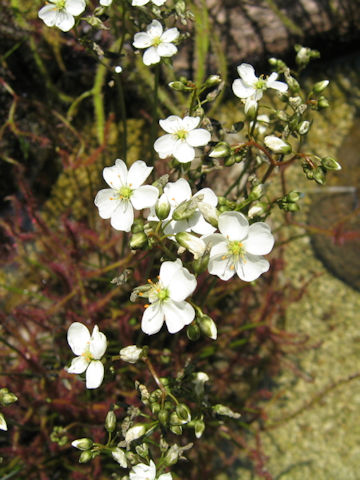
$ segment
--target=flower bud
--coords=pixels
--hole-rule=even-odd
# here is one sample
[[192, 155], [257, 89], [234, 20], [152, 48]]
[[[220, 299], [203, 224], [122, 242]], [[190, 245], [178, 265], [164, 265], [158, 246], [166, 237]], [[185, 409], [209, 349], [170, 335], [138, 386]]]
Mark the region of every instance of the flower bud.
[[199, 325], [200, 329], [203, 334], [207, 336], [211, 339], [216, 340], [217, 336], [217, 328], [215, 322], [207, 315], [202, 315], [197, 318], [197, 321]]
[[79, 463], [86, 463], [92, 460], [93, 456], [92, 452], [88, 450], [82, 452], [79, 458]]
[[164, 458], [164, 463], [168, 466], [176, 464], [178, 460], [182, 453], [182, 450], [175, 442], [168, 450]]
[[142, 348], [136, 347], [136, 345], [130, 345], [130, 346], [122, 348], [119, 353], [122, 360], [126, 362], [131, 363], [133, 364], [137, 362], [141, 356], [141, 354], [143, 350]]
[[1, 397], [0, 402], [5, 406], [9, 405], [17, 401], [17, 399], [18, 399], [16, 395], [10, 392], [6, 393], [4, 393]]
[[302, 103], [302, 98], [299, 96], [292, 96], [294, 97], [290, 97], [289, 100], [290, 105], [295, 109], [299, 107]]
[[296, 93], [300, 91], [300, 86], [298, 81], [293, 77], [289, 74], [288, 74], [285, 73], [286, 84], [287, 82], [289, 89], [292, 93]]
[[307, 134], [310, 128], [310, 122], [305, 120], [306, 121], [301, 122], [298, 127], [298, 132], [300, 135], [304, 135]]
[[209, 382], [209, 376], [204, 372], [197, 372], [193, 374], [193, 380], [192, 380], [195, 385], [195, 394], [199, 397], [201, 397], [204, 393], [204, 385], [208, 380]]
[[179, 425], [172, 425], [169, 427], [171, 432], [177, 435], [181, 435], [183, 430], [181, 429], [183, 428]]
[[313, 178], [317, 183], [321, 185], [325, 184], [326, 180], [326, 170], [322, 167], [321, 166], [316, 168], [313, 171]]
[[127, 431], [125, 435], [125, 440], [127, 444], [131, 443], [132, 441], [136, 440], [141, 437], [145, 434], [147, 430], [146, 425], [142, 424], [136, 424]]
[[131, 228], [131, 232], [134, 234], [139, 232], [143, 232], [144, 230], [144, 223], [142, 218], [136, 218]]
[[180, 220], [184, 220], [189, 218], [195, 213], [196, 209], [196, 204], [190, 200], [191, 201], [184, 201], [178, 205], [178, 206], [174, 211], [172, 215], [173, 220], [179, 221]]
[[282, 154], [287, 154], [291, 152], [292, 148], [290, 144], [284, 141], [278, 137], [273, 135], [270, 135], [265, 137], [264, 142], [267, 147], [275, 153]]
[[321, 96], [318, 101], [318, 108], [320, 109], [324, 109], [329, 107], [329, 103], [326, 97], [322, 96]]
[[8, 431], [7, 430], [7, 424], [3, 414], [1, 412], [0, 415], [0, 430]]
[[200, 337], [200, 329], [198, 325], [194, 322], [187, 326], [186, 333], [189, 340], [194, 341], [198, 340]]
[[141, 248], [147, 244], [147, 242], [148, 238], [144, 232], [140, 232], [133, 234], [129, 243], [130, 243], [130, 248], [134, 250], [137, 249]]
[[209, 260], [209, 255], [210, 254], [206, 253], [205, 254], [198, 258], [199, 259], [194, 259], [193, 264], [192, 262], [193, 271], [198, 274], [202, 273], [207, 269]]
[[75, 440], [70, 444], [74, 447], [80, 450], [85, 451], [86, 451], [92, 448], [93, 444], [93, 442], [91, 439], [87, 438], [83, 438]]
[[115, 414], [111, 409], [107, 414], [105, 421], [105, 429], [110, 433], [111, 433], [115, 430], [116, 424], [116, 416]]
[[205, 424], [203, 420], [202, 419], [198, 419], [194, 421], [194, 429], [196, 438], [201, 438], [202, 435], [205, 429]]
[[169, 411], [166, 409], [164, 408], [159, 411], [158, 416], [159, 422], [164, 426], [166, 426], [168, 422], [169, 418]]
[[177, 414], [176, 412], [172, 412], [169, 420], [170, 426], [180, 426], [186, 423], [188, 422], [182, 420]]
[[135, 448], [137, 454], [142, 457], [145, 458], [149, 455], [149, 449], [147, 444], [146, 443], [142, 443], [144, 444], [138, 445]]
[[198, 203], [198, 207], [201, 213], [207, 222], [211, 224], [213, 227], [217, 228], [218, 226], [218, 218], [219, 214], [215, 206], [208, 204], [210, 203], [203, 202]]
[[235, 164], [236, 160], [236, 156], [234, 155], [229, 156], [226, 160], [225, 159], [224, 166], [225, 166], [229, 167]]
[[185, 404], [181, 403], [176, 406], [176, 413], [179, 418], [183, 423], [188, 423], [190, 420], [191, 422], [191, 413], [189, 409]]
[[170, 210], [170, 204], [166, 195], [162, 194], [160, 198], [157, 201], [155, 205], [155, 210], [157, 217], [161, 220], [163, 220], [167, 218], [169, 214]]
[[127, 466], [127, 459], [125, 454], [123, 450], [118, 447], [116, 447], [112, 449], [112, 456], [117, 463], [119, 463], [122, 468], [126, 468]]
[[337, 161], [337, 160], [332, 157], [328, 156], [321, 159], [321, 165], [327, 170], [341, 170], [342, 167], [341, 166]]
[[246, 117], [249, 120], [254, 120], [257, 114], [258, 108], [258, 104], [256, 100], [250, 97], [246, 100], [244, 110]]
[[176, 91], [181, 91], [183, 92], [189, 90], [181, 81], [173, 81], [168, 84], [168, 86]]
[[250, 219], [254, 218], [255, 217], [263, 215], [265, 213], [266, 209], [267, 208], [265, 203], [261, 202], [256, 202], [250, 207], [247, 214]]
[[205, 242], [193, 234], [186, 232], [180, 232], [175, 235], [176, 241], [182, 246], [188, 250], [193, 254], [195, 259], [199, 258], [204, 254], [206, 247]]
[[158, 414], [158, 412], [159, 412], [161, 408], [159, 403], [155, 402], [153, 403], [151, 403], [150, 406], [151, 410], [154, 415]]
[[258, 200], [262, 196], [264, 191], [264, 187], [263, 184], [259, 184], [255, 186], [251, 191], [248, 198], [249, 201], [253, 201]]
[[214, 87], [220, 84], [221, 82], [221, 77], [218, 75], [210, 75], [207, 79], [204, 84], [204, 87]]
[[303, 195], [301, 192], [291, 191], [285, 196], [284, 200], [291, 203], [296, 203], [299, 199], [303, 197]]
[[214, 412], [215, 413], [219, 415], [226, 416], [230, 418], [232, 418], [237, 419], [241, 417], [241, 414], [236, 412], [234, 412], [228, 407], [221, 404], [218, 404], [212, 407]]
[[230, 149], [229, 145], [225, 142], [218, 142], [209, 154], [209, 157], [214, 158], [220, 158], [228, 156], [230, 153]]
[[327, 87], [329, 83], [329, 80], [322, 80], [324, 81], [320, 81], [314, 84], [313, 88], [313, 92], [318, 94], [325, 90]]
[[288, 117], [286, 113], [282, 110], [278, 110], [277, 112], [276, 110], [276, 117], [280, 120], [286, 122], [288, 121]]

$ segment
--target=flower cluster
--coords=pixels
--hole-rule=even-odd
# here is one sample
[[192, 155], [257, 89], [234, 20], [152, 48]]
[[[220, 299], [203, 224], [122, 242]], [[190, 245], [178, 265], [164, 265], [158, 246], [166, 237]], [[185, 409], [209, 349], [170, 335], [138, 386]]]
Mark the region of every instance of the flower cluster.
[[44, 22], [47, 26], [51, 27], [55, 26], [65, 32], [70, 30], [74, 26], [75, 22], [74, 16], [78, 16], [85, 10], [86, 4], [84, 0], [49, 0], [50, 4], [46, 5], [39, 10], [38, 15]]

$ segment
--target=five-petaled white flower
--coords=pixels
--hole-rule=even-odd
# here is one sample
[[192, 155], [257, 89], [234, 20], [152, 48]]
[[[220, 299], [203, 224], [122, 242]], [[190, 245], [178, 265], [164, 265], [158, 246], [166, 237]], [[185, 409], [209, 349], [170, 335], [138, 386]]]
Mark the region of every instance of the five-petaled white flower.
[[181, 259], [174, 261], [167, 261], [163, 263], [160, 268], [159, 281], [155, 284], [151, 282], [148, 297], [151, 304], [147, 306], [142, 318], [142, 323], [141, 327], [144, 333], [151, 335], [159, 332], [165, 320], [169, 333], [176, 333], [184, 327], [192, 322], [195, 316], [194, 308], [185, 300], [188, 296], [192, 294], [197, 285], [195, 276], [182, 266]]
[[197, 128], [200, 122], [200, 117], [196, 117], [186, 116], [182, 119], [176, 115], [172, 115], [167, 118], [159, 121], [160, 126], [168, 133], [157, 139], [154, 144], [154, 148], [161, 158], [165, 158], [172, 155], [181, 163], [187, 163], [192, 161], [195, 157], [195, 151], [194, 147], [198, 147], [207, 145], [211, 138], [210, 133], [206, 130], [201, 128]]
[[100, 360], [106, 351], [107, 345], [106, 336], [100, 332], [97, 325], [94, 328], [91, 336], [87, 327], [79, 322], [73, 322], [68, 330], [67, 337], [69, 345], [76, 357], [72, 360], [70, 367], [66, 368], [67, 373], [80, 374], [86, 371], [86, 388], [91, 389], [97, 388], [101, 385], [104, 375], [104, 366]]
[[148, 26], [145, 32], [140, 32], [135, 34], [134, 38], [133, 47], [141, 49], [146, 49], [143, 56], [143, 61], [146, 66], [159, 63], [162, 57], [170, 57], [177, 53], [177, 47], [172, 42], [176, 41], [179, 36], [179, 30], [175, 27], [164, 31], [160, 21], [154, 20]]
[[98, 192], [95, 199], [95, 204], [98, 208], [100, 217], [104, 219], [111, 218], [111, 226], [117, 230], [129, 232], [134, 220], [134, 213], [133, 209], [139, 210], [151, 207], [156, 203], [159, 193], [157, 188], [149, 185], [141, 186], [152, 171], [153, 167], [147, 167], [145, 163], [141, 160], [134, 162], [128, 171], [125, 164], [122, 160], [117, 159], [114, 166], [104, 168], [103, 172], [103, 176], [105, 180], [111, 188], [109, 189], [103, 189]]
[[[202, 203], [206, 204], [215, 209], [218, 202], [216, 194], [209, 188], [200, 189], [193, 197], [189, 183], [185, 179], [181, 178], [174, 182], [168, 182], [164, 188], [164, 192], [160, 200], [165, 196], [170, 205], [170, 211], [168, 217], [163, 222], [164, 234], [171, 235], [181, 232], [192, 231], [201, 235], [207, 235], [212, 233], [216, 230], [211, 224], [206, 221], [198, 208], [187, 218], [183, 220], [173, 220], [172, 216], [175, 209], [184, 202], [201, 197], [202, 196], [201, 204]], [[151, 209], [148, 218], [151, 221], [158, 220], [153, 209]]]
[[243, 63], [237, 67], [238, 73], [241, 79], [237, 79], [233, 82], [232, 87], [234, 94], [238, 97], [244, 99], [248, 99], [249, 103], [252, 100], [257, 101], [261, 99], [265, 90], [271, 88], [279, 91], [283, 93], [287, 91], [288, 85], [283, 82], [277, 81], [278, 75], [275, 71], [268, 78], [256, 77], [254, 67], [249, 64]]
[[[150, 0], [132, 0], [132, 6], [142, 6], [146, 5], [149, 1]], [[165, 0], [151, 0], [152, 3], [157, 6], [161, 6], [167, 1]]]
[[219, 215], [218, 225], [221, 234], [216, 233], [203, 238], [203, 240], [211, 247], [208, 267], [209, 273], [216, 275], [224, 280], [229, 280], [235, 273], [244, 281], [253, 281], [269, 269], [269, 262], [261, 256], [270, 252], [274, 243], [274, 239], [269, 226], [262, 222], [257, 222], [249, 226], [248, 221], [244, 215], [239, 212], [225, 212]]
[[156, 467], [153, 461], [151, 459], [149, 465], [142, 463], [135, 465], [131, 470], [129, 474], [131, 480], [172, 480], [172, 475], [169, 473], [163, 474], [157, 477], [156, 474]]
[[84, 0], [49, 0], [50, 3], [41, 8], [38, 13], [39, 18], [41, 18], [47, 26], [51, 27], [55, 26], [65, 32], [70, 30], [75, 24], [74, 16], [78, 16], [84, 11], [86, 4]]

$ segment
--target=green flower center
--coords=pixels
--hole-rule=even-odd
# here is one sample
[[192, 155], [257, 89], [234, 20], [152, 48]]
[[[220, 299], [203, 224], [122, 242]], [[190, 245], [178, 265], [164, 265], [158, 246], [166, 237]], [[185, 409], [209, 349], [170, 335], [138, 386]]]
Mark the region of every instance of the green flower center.
[[133, 190], [128, 186], [122, 186], [118, 192], [120, 199], [127, 200], [129, 200], [133, 192]]
[[87, 362], [91, 363], [90, 362], [94, 359], [93, 358], [89, 350], [87, 350], [80, 355], [85, 358]]
[[169, 292], [167, 288], [163, 288], [158, 291], [157, 295], [160, 302], [165, 301], [168, 297], [169, 299]]
[[56, 3], [56, 8], [60, 11], [65, 9], [66, 0], [57, 0]]
[[179, 140], [185, 140], [187, 136], [188, 132], [187, 131], [183, 129], [184, 130], [179, 130], [176, 132], [176, 136], [177, 136]]
[[243, 256], [245, 252], [245, 249], [243, 245], [240, 241], [231, 241], [230, 243], [229, 241], [228, 248], [229, 254], [236, 257]]
[[152, 45], [156, 47], [160, 45], [162, 43], [161, 41], [161, 37], [159, 36], [155, 37], [154, 37], [152, 41]]
[[259, 90], [265, 90], [266, 88], [266, 81], [264, 79], [260, 78], [255, 82], [254, 87]]

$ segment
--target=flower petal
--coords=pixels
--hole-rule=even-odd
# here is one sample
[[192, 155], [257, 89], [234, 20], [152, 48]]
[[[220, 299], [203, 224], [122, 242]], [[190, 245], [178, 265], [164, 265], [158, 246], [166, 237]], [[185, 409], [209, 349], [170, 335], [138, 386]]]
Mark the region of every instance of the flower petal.
[[69, 31], [73, 26], [74, 26], [75, 22], [73, 15], [72, 15], [65, 10], [63, 11], [58, 11], [56, 15], [55, 24], [58, 28], [65, 32]]
[[192, 231], [198, 234], [203, 235], [209, 235], [215, 232], [216, 228], [206, 221], [201, 213], [197, 211], [188, 219], [188, 225]]
[[139, 32], [134, 35], [134, 39], [133, 44], [134, 47], [140, 49], [149, 48], [152, 44], [152, 40], [148, 33], [144, 32]]
[[161, 37], [161, 36], [163, 32], [163, 28], [161, 24], [158, 20], [153, 20], [148, 26], [146, 30], [148, 34], [149, 34], [151, 38]]
[[169, 300], [163, 303], [163, 308], [165, 315], [165, 320], [169, 333], [174, 334], [181, 330], [185, 325], [189, 325], [193, 320], [195, 316], [195, 311], [193, 307], [188, 303], [184, 301], [177, 302], [175, 301]]
[[155, 186], [145, 185], [147, 186], [142, 186], [136, 189], [133, 193], [131, 197], [131, 202], [133, 206], [136, 210], [140, 210], [145, 208], [149, 208], [155, 205], [159, 195], [159, 191]]
[[176, 207], [177, 206], [184, 201], [191, 199], [191, 189], [189, 183], [185, 179], [181, 178], [174, 182], [169, 182], [164, 188], [164, 192], [168, 198], [169, 202], [172, 207]]
[[[178, 29], [176, 27], [166, 30], [161, 36], [161, 42], [167, 43], [172, 42], [174, 42], [178, 38], [180, 33]], [[155, 3], [154, 0], [153, 3]]]
[[218, 226], [220, 232], [230, 240], [240, 240], [244, 239], [247, 235], [249, 227], [249, 224], [245, 216], [239, 212], [225, 212], [219, 215]]
[[104, 219], [109, 219], [118, 205], [119, 201], [117, 199], [117, 194], [115, 190], [111, 189], [101, 189], [97, 194], [94, 201], [95, 205], [99, 208], [99, 216]]
[[130, 201], [124, 200], [119, 202], [117, 207], [114, 211], [111, 217], [111, 226], [115, 229], [121, 231], [129, 232], [134, 220], [134, 216], [133, 207]]
[[41, 8], [38, 13], [39, 18], [42, 19], [47, 26], [52, 27], [55, 25], [57, 11], [56, 6], [52, 4], [49, 5], [46, 5]]
[[164, 321], [164, 313], [160, 302], [155, 302], [147, 307], [144, 312], [142, 319], [141, 328], [143, 332], [149, 335], [155, 334], [160, 331]]
[[148, 167], [144, 161], [138, 160], [133, 163], [130, 168], [128, 172], [127, 179], [127, 185], [134, 189], [138, 187], [143, 184], [152, 171], [154, 167]]
[[86, 4], [84, 0], [66, 0], [65, 5], [66, 10], [72, 15], [74, 16], [78, 16], [79, 15], [85, 10]]
[[236, 272], [240, 279], [245, 281], [250, 282], [258, 278], [264, 272], [268, 271], [270, 265], [268, 261], [262, 257], [246, 253], [244, 258], [236, 262], [235, 266]]
[[159, 54], [158, 55], [157, 47], [154, 47], [152, 46], [145, 51], [143, 55], [143, 60], [144, 64], [148, 66], [154, 64], [159, 63], [161, 58]]
[[149, 0], [132, 0], [132, 6], [142, 6], [147, 4]]
[[170, 266], [176, 262], [164, 262], [160, 269], [160, 278], [161, 282], [164, 286], [168, 288], [169, 292], [170, 298], [175, 301], [180, 302], [184, 300], [196, 290], [197, 283], [195, 276], [192, 274], [185, 268], [181, 266], [180, 267], [175, 265]]
[[90, 339], [90, 333], [87, 327], [81, 323], [77, 322], [73, 322], [69, 328], [67, 334], [67, 340], [71, 349], [75, 355], [80, 355], [84, 353], [87, 348], [88, 343]]
[[186, 138], [186, 142], [193, 147], [204, 146], [208, 144], [208, 143], [211, 139], [211, 133], [204, 129], [196, 129], [189, 132]]
[[218, 199], [216, 195], [211, 188], [204, 188], [200, 190], [195, 194], [194, 194], [193, 198], [195, 198], [200, 195], [204, 196], [203, 197], [202, 203], [203, 202], [215, 207], [218, 203]]
[[172, 476], [170, 472], [163, 474], [158, 477], [158, 480], [172, 480]]
[[94, 389], [99, 387], [101, 384], [103, 380], [104, 374], [104, 367], [101, 361], [97, 360], [93, 360], [89, 365], [89, 366], [86, 371], [86, 388], [90, 389]]
[[182, 121], [182, 128], [188, 132], [196, 128], [200, 123], [201, 118], [197, 116], [196, 117], [186, 116], [185, 116]]
[[[171, 115], [165, 119], [161, 119], [160, 118], [159, 123], [162, 129], [168, 133], [176, 133], [176, 132], [185, 128], [183, 125], [183, 121], [180, 117], [173, 115]], [[200, 117], [199, 120], [200, 122]]]
[[127, 177], [128, 173], [126, 165], [121, 159], [117, 159], [114, 166], [104, 168], [103, 173], [103, 177], [104, 179], [110, 187], [117, 190], [121, 188], [122, 186], [127, 184]]
[[82, 356], [78, 356], [73, 359], [71, 363], [70, 367], [66, 368], [66, 372], [73, 374], [80, 374], [84, 372], [87, 368], [89, 364], [89, 362], [86, 358]]
[[176, 46], [171, 43], [160, 43], [157, 48], [157, 52], [160, 56], [161, 57], [170, 57], [176, 54], [178, 50]]
[[176, 145], [177, 139], [174, 134], [166, 134], [159, 138], [155, 141], [154, 146], [155, 151], [159, 154], [160, 158], [165, 158], [171, 155], [174, 150]]
[[[210, 274], [216, 275], [223, 280], [226, 281], [233, 277], [235, 273], [235, 269], [229, 268], [234, 265], [232, 263], [231, 258], [224, 256], [226, 255], [211, 255], [208, 265], [208, 270]], [[215, 245], [212, 250], [216, 247]]]
[[274, 238], [271, 232], [270, 227], [265, 223], [261, 222], [257, 222], [251, 225], [250, 225], [247, 238], [243, 242], [244, 246], [247, 252], [254, 255], [263, 255], [267, 254], [272, 250], [274, 243]]
[[235, 79], [232, 85], [232, 89], [235, 95], [240, 98], [246, 98], [250, 97], [254, 94], [256, 90], [252, 87], [250, 86], [246, 86], [242, 80], [240, 79]]
[[93, 330], [92, 335], [90, 341], [89, 349], [91, 354], [93, 358], [97, 360], [101, 359], [105, 352], [107, 347], [107, 340], [105, 335], [101, 332], [100, 333], [97, 325], [96, 325]]
[[189, 145], [186, 141], [182, 140], [178, 140], [176, 143], [175, 148], [173, 152], [173, 156], [181, 163], [187, 163], [192, 161], [195, 157], [195, 151], [193, 147]]
[[237, 70], [239, 75], [243, 81], [246, 86], [252, 86], [258, 79], [255, 74], [255, 71], [253, 66], [249, 64], [245, 63], [242, 63], [241, 65], [237, 67]]

